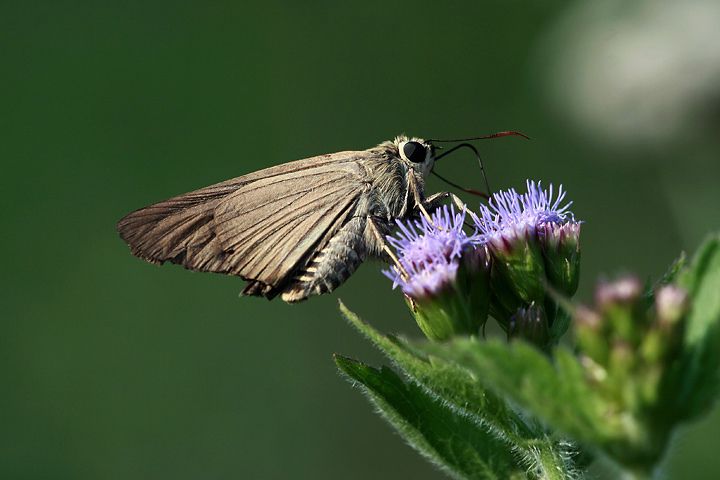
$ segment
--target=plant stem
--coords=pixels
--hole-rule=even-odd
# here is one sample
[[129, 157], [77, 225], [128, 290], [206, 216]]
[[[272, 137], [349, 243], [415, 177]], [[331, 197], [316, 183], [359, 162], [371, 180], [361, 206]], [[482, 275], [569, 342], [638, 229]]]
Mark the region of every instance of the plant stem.
[[556, 450], [549, 449], [540, 444], [536, 450], [537, 454], [535, 461], [537, 462], [535, 472], [537, 478], [544, 480], [566, 480], [574, 477], [572, 465], [565, 459], [560, 456]]

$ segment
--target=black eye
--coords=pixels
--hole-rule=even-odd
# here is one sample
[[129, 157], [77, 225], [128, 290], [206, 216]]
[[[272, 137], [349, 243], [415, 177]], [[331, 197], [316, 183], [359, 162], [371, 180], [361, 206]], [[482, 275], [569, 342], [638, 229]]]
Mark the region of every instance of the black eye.
[[426, 157], [426, 149], [423, 145], [418, 142], [411, 141], [404, 144], [403, 148], [403, 152], [405, 156], [409, 160], [414, 163], [421, 163], [425, 161]]

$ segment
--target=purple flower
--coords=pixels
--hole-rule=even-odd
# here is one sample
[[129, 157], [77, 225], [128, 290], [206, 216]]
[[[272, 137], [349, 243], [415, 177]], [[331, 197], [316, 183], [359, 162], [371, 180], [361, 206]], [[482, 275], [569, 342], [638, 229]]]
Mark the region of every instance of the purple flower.
[[394, 282], [393, 288], [400, 285], [405, 295], [411, 299], [412, 311], [418, 325], [428, 339], [442, 341], [457, 335], [477, 335], [487, 318], [489, 307], [489, 284], [490, 268], [486, 248], [478, 246], [480, 239], [477, 233], [469, 234], [464, 230], [466, 214], [464, 209], [459, 214], [451, 207], [443, 206], [435, 211], [429, 220], [425, 218], [416, 221], [398, 222], [399, 231], [396, 236], [388, 236], [388, 242], [397, 251], [399, 264], [382, 272]]
[[423, 217], [419, 221], [397, 222], [399, 229], [396, 237], [387, 236], [389, 244], [395, 248], [400, 264], [408, 275], [408, 277], [396, 266], [382, 272], [394, 282], [393, 288], [400, 285], [404, 293], [413, 298], [419, 298], [439, 292], [445, 286], [455, 281], [461, 255], [465, 248], [479, 242], [479, 238], [476, 234], [468, 235], [464, 230], [465, 212], [456, 213], [453, 207], [442, 206], [431, 215], [432, 223]]
[[516, 190], [511, 189], [493, 194], [487, 206], [481, 204], [479, 216], [473, 215], [474, 222], [481, 233], [483, 241], [497, 248], [508, 248], [512, 242], [516, 240], [535, 236], [538, 228], [542, 228], [546, 225], [571, 224], [576, 224], [573, 213], [569, 209], [572, 202], [563, 203], [566, 194], [563, 190], [562, 185], [558, 188], [556, 196], [552, 183], [546, 191], [541, 187], [541, 182], [526, 180], [527, 192], [519, 195]]

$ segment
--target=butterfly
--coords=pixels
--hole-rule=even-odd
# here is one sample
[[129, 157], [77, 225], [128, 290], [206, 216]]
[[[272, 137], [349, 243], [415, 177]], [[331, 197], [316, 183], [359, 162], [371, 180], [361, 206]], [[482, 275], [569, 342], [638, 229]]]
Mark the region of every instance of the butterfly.
[[[159, 202], [128, 214], [117, 223], [117, 230], [135, 256], [155, 264], [168, 262], [182, 265], [191, 270], [237, 275], [248, 282], [241, 294], [273, 298], [279, 295], [285, 302], [295, 302], [332, 291], [346, 281], [367, 258], [398, 262], [384, 238], [392, 232], [395, 222], [423, 215], [429, 218], [428, 211], [449, 197], [460, 206], [464, 205], [456, 195], [444, 192], [426, 196], [424, 190], [426, 178], [440, 158], [462, 147], [469, 147], [477, 154], [474, 146], [464, 142], [438, 156], [435, 141], [401, 135], [366, 150], [337, 152], [290, 162], [251, 173]], [[488, 136], [446, 141], [461, 141], [523, 134], [516, 132], [501, 132]], [[486, 195], [471, 189], [462, 189], [471, 193]]]

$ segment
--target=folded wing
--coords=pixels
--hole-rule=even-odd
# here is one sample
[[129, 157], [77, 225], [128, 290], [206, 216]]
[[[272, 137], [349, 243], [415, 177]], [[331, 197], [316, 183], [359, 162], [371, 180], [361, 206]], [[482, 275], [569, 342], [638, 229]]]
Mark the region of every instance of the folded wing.
[[117, 227], [121, 236], [129, 245], [134, 255], [154, 263], [173, 262], [194, 270], [224, 273], [239, 276], [251, 282], [243, 293], [272, 297], [280, 293], [295, 271], [304, 266], [314, 253], [322, 249], [337, 230], [352, 217], [360, 195], [366, 184], [361, 161], [366, 152], [342, 152], [289, 163], [250, 174], [182, 195], [136, 211], [121, 219]]

